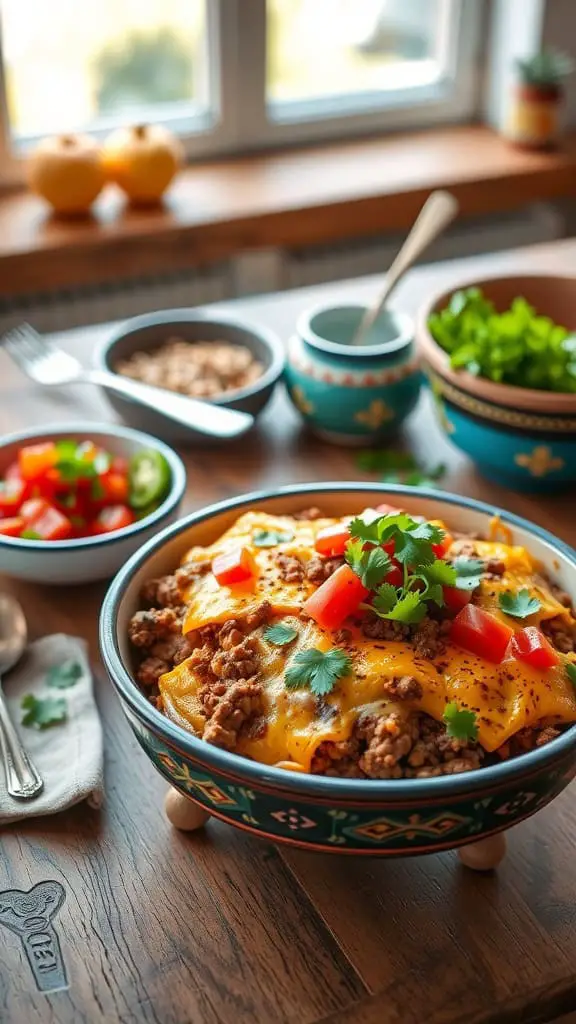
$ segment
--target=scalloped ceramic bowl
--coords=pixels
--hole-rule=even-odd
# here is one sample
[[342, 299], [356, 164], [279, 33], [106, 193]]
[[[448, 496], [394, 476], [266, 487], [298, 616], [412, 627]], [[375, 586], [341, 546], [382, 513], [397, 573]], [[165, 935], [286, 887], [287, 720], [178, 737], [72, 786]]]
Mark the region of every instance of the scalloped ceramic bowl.
[[439, 424], [449, 439], [476, 462], [480, 471], [490, 479], [517, 490], [543, 492], [558, 490], [576, 482], [576, 395], [520, 388], [501, 384], [461, 371], [451, 369], [448, 356], [434, 340], [427, 327], [429, 314], [446, 306], [455, 291], [478, 286], [501, 312], [517, 297], [522, 296], [541, 313], [576, 332], [576, 277], [541, 274], [499, 277], [461, 282], [429, 299], [420, 310], [417, 323], [417, 337], [424, 364], [435, 398]]
[[91, 440], [114, 455], [129, 458], [139, 450], [154, 448], [165, 457], [170, 467], [171, 483], [169, 492], [159, 507], [151, 514], [127, 527], [103, 536], [56, 541], [23, 540], [0, 535], [0, 572], [15, 578], [46, 584], [71, 585], [110, 579], [139, 547], [176, 519], [186, 489], [186, 471], [181, 459], [173, 450], [154, 437], [122, 426], [77, 421], [69, 423], [57, 424], [6, 435], [0, 441], [0, 480], [8, 466], [16, 460], [17, 452], [22, 445], [57, 439]]
[[255, 506], [272, 513], [292, 512], [315, 504], [331, 515], [353, 513], [379, 499], [400, 495], [403, 508], [442, 519], [464, 531], [485, 530], [496, 513], [510, 526], [518, 543], [524, 543], [549, 567], [564, 588], [576, 595], [576, 552], [539, 527], [490, 505], [431, 490], [336, 483], [287, 487], [272, 493], [251, 494], [196, 512], [161, 533], [134, 556], [113, 581], [103, 605], [99, 630], [102, 658], [138, 742], [156, 768], [174, 788], [220, 819], [264, 838], [322, 851], [389, 856], [427, 853], [471, 843], [505, 829], [533, 814], [561, 792], [576, 774], [576, 725], [546, 745], [514, 759], [464, 774], [427, 779], [381, 781], [335, 778], [301, 774], [266, 766], [209, 745], [170, 721], [148, 701], [133, 680], [134, 667], [127, 631], [130, 618], [139, 606], [139, 592], [145, 580], [171, 572], [190, 545], [211, 543], [243, 510]]

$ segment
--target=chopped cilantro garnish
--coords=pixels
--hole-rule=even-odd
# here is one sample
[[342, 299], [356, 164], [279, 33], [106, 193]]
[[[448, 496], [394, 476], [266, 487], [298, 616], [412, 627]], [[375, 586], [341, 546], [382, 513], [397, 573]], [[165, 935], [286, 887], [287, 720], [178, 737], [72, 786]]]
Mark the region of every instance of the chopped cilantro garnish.
[[390, 570], [392, 564], [389, 556], [380, 546], [365, 551], [362, 540], [353, 540], [347, 543], [345, 559], [367, 589], [372, 590], [376, 588]]
[[[438, 526], [429, 522], [421, 522], [402, 512], [372, 517], [357, 517], [351, 521], [349, 528], [352, 539], [346, 547], [346, 561], [368, 589], [375, 592], [372, 603], [362, 606], [381, 617], [407, 623], [419, 623], [427, 613], [427, 602], [432, 601], [441, 607], [444, 603], [443, 587], [456, 585], [457, 573], [449, 563], [436, 557], [434, 546], [442, 542], [445, 532]], [[385, 579], [394, 564], [402, 569], [402, 586], [394, 586]], [[382, 547], [393, 542], [394, 563]], [[374, 546], [365, 550], [366, 544]]]
[[448, 736], [455, 739], [463, 741], [468, 740], [476, 740], [478, 733], [478, 727], [476, 723], [476, 716], [474, 712], [468, 709], [459, 708], [455, 701], [446, 705], [443, 714], [443, 719], [446, 725], [446, 731]]
[[411, 453], [392, 449], [384, 450], [366, 450], [359, 453], [355, 459], [359, 469], [368, 472], [382, 474], [381, 481], [388, 483], [402, 483], [412, 487], [437, 486], [438, 481], [446, 472], [445, 464], [439, 464], [429, 469], [422, 467]]
[[513, 617], [522, 619], [536, 613], [541, 607], [541, 603], [539, 599], [531, 596], [530, 592], [527, 588], [523, 588], [515, 594], [508, 592], [500, 593], [499, 598], [499, 608], [506, 614]]
[[24, 529], [20, 534], [20, 539], [38, 540], [42, 539], [40, 534], [36, 531], [29, 529]]
[[294, 534], [289, 531], [258, 529], [253, 532], [252, 541], [253, 545], [261, 548], [272, 547], [284, 543], [290, 542], [294, 538]]
[[475, 590], [480, 584], [482, 576], [485, 570], [485, 563], [479, 559], [471, 558], [462, 555], [455, 558], [452, 564], [456, 574], [455, 586], [460, 589], [467, 590]]
[[43, 699], [37, 698], [32, 694], [28, 694], [21, 699], [21, 708], [25, 713], [20, 721], [22, 725], [42, 730], [65, 720], [67, 716], [67, 707], [65, 699], [48, 697]]
[[296, 653], [285, 675], [285, 684], [288, 689], [296, 689], [307, 685], [315, 696], [325, 696], [331, 693], [338, 680], [351, 672], [352, 665], [351, 660], [345, 651], [339, 648], [333, 648], [325, 652], [314, 648]]
[[263, 635], [265, 640], [274, 645], [279, 646], [284, 646], [294, 641], [298, 635], [298, 631], [293, 627], [279, 623], [270, 626], [265, 630]]

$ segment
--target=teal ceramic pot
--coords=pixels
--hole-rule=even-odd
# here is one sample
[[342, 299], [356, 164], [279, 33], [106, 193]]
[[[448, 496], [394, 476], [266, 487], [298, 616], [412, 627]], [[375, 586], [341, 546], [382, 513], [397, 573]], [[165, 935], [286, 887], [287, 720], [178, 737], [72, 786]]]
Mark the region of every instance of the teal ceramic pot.
[[[576, 482], [576, 395], [520, 388], [496, 383], [464, 372], [451, 369], [448, 357], [428, 332], [427, 323], [431, 312], [445, 307], [456, 288], [425, 304], [418, 321], [418, 340], [424, 368], [435, 398], [438, 421], [449, 440], [474, 460], [483, 475], [503, 485], [519, 491], [547, 493], [567, 488]], [[507, 308], [516, 296], [523, 296], [541, 312], [576, 332], [576, 278], [535, 275], [464, 283], [458, 288], [479, 287], [501, 311]]]
[[148, 700], [133, 681], [133, 661], [127, 634], [128, 621], [139, 606], [139, 593], [144, 581], [171, 571], [191, 544], [209, 544], [247, 508], [259, 507], [271, 513], [294, 512], [315, 504], [331, 515], [349, 514], [383, 499], [430, 518], [442, 518], [455, 529], [486, 532], [491, 518], [497, 514], [512, 530], [516, 542], [528, 545], [536, 558], [549, 565], [555, 579], [567, 590], [576, 594], [576, 553], [544, 530], [513, 515], [483, 503], [433, 491], [373, 485], [329, 484], [285, 488], [273, 493], [251, 494], [192, 514], [143, 547], [119, 573], [106, 596], [101, 615], [100, 637], [102, 657], [124, 712], [142, 749], [155, 767], [171, 785], [216, 817], [262, 838], [321, 851], [384, 856], [402, 856], [435, 852], [475, 841], [522, 821], [558, 795], [576, 774], [576, 726], [569, 729], [553, 741], [518, 758], [459, 775], [427, 779], [381, 781], [320, 777], [269, 767], [208, 745], [161, 714]]
[[408, 315], [386, 310], [379, 316], [364, 345], [353, 347], [351, 343], [366, 307], [350, 305], [320, 307], [302, 314], [295, 334], [289, 341], [285, 378], [290, 398], [311, 429], [321, 437], [340, 444], [365, 445], [379, 442], [395, 432], [415, 406], [420, 392], [421, 376], [415, 351], [413, 324]]

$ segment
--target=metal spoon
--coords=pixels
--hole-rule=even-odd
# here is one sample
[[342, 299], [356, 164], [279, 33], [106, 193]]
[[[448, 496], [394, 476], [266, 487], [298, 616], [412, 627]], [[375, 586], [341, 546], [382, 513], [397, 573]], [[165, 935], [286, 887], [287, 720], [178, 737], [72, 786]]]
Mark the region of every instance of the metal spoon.
[[391, 293], [401, 278], [423, 252], [445, 229], [457, 214], [459, 206], [455, 197], [447, 191], [439, 190], [430, 194], [411, 230], [386, 275], [383, 286], [373, 305], [366, 310], [352, 340], [354, 346], [364, 344], [368, 333], [376, 321]]
[[18, 662], [26, 646], [27, 640], [27, 627], [23, 610], [16, 600], [7, 594], [0, 594], [0, 750], [5, 770], [8, 792], [13, 798], [26, 800], [37, 796], [43, 788], [43, 781], [24, 750], [10, 717], [3, 693], [1, 681], [2, 676]]

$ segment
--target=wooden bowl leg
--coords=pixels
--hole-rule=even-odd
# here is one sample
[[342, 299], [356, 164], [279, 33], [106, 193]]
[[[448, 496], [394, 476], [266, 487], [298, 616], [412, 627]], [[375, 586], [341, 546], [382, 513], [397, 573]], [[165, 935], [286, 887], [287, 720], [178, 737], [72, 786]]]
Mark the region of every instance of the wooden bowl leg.
[[458, 849], [458, 855], [462, 864], [475, 871], [490, 871], [497, 867], [503, 859], [506, 853], [507, 843], [504, 831], [491, 836], [477, 840]]
[[171, 787], [166, 794], [164, 807], [166, 815], [171, 824], [176, 828], [183, 831], [193, 831], [203, 827], [210, 817], [209, 813], [192, 800], [175, 789]]

